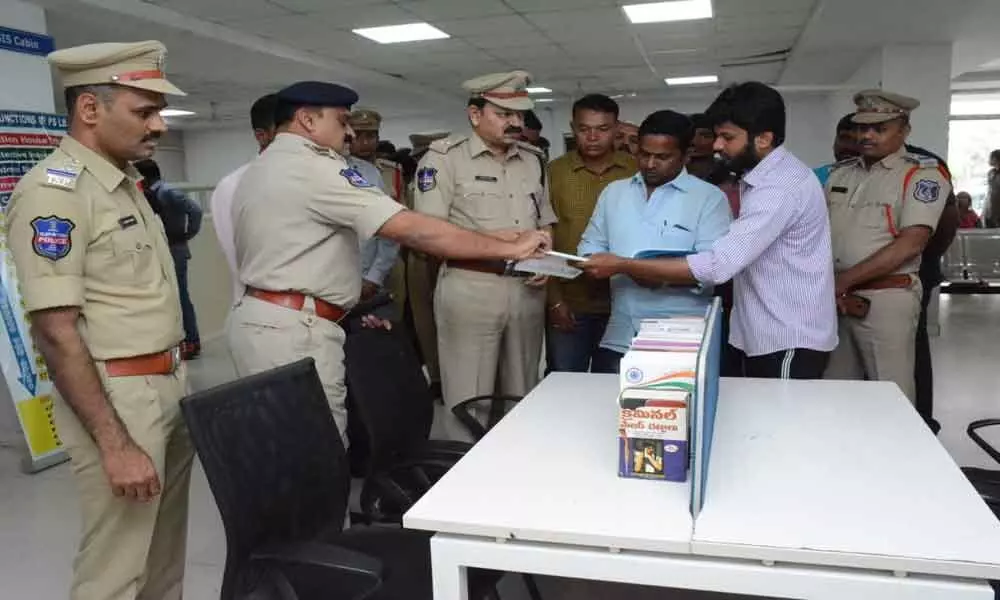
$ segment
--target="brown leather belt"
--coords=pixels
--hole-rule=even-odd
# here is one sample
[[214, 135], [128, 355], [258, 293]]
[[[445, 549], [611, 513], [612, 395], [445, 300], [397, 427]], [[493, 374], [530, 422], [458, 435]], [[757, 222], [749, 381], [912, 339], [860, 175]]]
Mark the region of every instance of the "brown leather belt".
[[896, 289], [907, 289], [911, 287], [913, 280], [910, 274], [894, 274], [872, 280], [859, 285], [853, 288], [855, 290], [873, 290]]
[[172, 375], [181, 364], [181, 352], [179, 346], [169, 350], [153, 354], [124, 358], [107, 360], [104, 364], [108, 377], [150, 376], [159, 375]]
[[[297, 311], [301, 311], [305, 305], [306, 295], [298, 292], [276, 292], [263, 290], [247, 286], [245, 294], [263, 301]], [[313, 298], [316, 315], [324, 319], [337, 323], [341, 321], [347, 314], [346, 310], [336, 305], [317, 298]]]
[[529, 274], [513, 270], [513, 262], [498, 260], [448, 260], [446, 264], [450, 267], [464, 270], [492, 274], [500, 276], [525, 277]]

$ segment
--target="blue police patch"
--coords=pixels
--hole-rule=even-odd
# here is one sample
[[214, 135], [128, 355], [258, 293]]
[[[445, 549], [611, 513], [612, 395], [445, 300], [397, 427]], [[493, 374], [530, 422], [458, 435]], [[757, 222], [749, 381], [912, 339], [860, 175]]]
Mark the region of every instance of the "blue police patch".
[[917, 182], [915, 186], [913, 195], [915, 199], [923, 203], [931, 203], [938, 200], [940, 191], [940, 185], [937, 181], [924, 179]]
[[423, 167], [417, 173], [417, 186], [420, 192], [424, 193], [436, 188], [436, 177], [437, 169], [428, 167]]
[[375, 186], [367, 180], [364, 176], [353, 167], [348, 167], [340, 171], [340, 173], [348, 182], [352, 186], [360, 188], [368, 188]]
[[54, 215], [46, 217], [40, 217], [33, 219], [31, 223], [34, 233], [32, 240], [32, 245], [35, 253], [42, 257], [55, 261], [65, 258], [70, 252], [72, 248], [71, 232], [75, 228], [75, 224], [70, 220], [61, 218]]

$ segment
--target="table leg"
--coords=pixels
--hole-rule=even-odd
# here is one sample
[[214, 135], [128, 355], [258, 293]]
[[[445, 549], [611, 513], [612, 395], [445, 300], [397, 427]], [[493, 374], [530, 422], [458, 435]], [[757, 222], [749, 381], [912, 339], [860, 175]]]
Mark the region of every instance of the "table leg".
[[430, 543], [431, 549], [433, 596], [434, 600], [469, 600], [468, 575], [468, 568], [461, 564], [459, 556], [453, 552], [452, 548], [442, 536], [433, 536]]

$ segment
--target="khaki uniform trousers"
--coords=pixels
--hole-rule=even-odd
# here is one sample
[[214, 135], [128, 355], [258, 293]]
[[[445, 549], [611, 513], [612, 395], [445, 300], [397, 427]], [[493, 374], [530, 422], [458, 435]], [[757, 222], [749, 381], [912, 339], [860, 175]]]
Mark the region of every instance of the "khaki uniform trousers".
[[311, 298], [307, 300], [303, 311], [292, 310], [251, 297], [246, 296], [234, 307], [229, 329], [229, 344], [238, 375], [243, 377], [265, 371], [309, 357], [315, 359], [315, 365], [343, 443], [347, 447], [347, 423], [344, 351], [345, 333], [340, 326], [315, 314]]
[[436, 273], [431, 273], [431, 266], [426, 257], [410, 250], [407, 259], [407, 268], [406, 272], [408, 295], [416, 338], [432, 383], [441, 381], [438, 350], [437, 330], [434, 313], [434, 304]]
[[[451, 413], [452, 406], [472, 397], [494, 393], [523, 396], [539, 382], [539, 365], [544, 332], [545, 290], [526, 286], [523, 278], [507, 277], [450, 268], [444, 266], [435, 293], [435, 309], [441, 370], [443, 399], [447, 410], [445, 425], [450, 440], [473, 441], [469, 433]], [[485, 423], [487, 407], [482, 406], [477, 416]]]
[[132, 439], [148, 454], [154, 465], [161, 484], [161, 494], [146, 504], [114, 496], [103, 468], [98, 448], [65, 401], [56, 394], [54, 405], [54, 416], [58, 433], [69, 455], [82, 511], [82, 535], [75, 560], [70, 599], [76, 600], [181, 600], [184, 579], [190, 473], [193, 459], [193, 449], [180, 412], [179, 402], [186, 393], [186, 371], [183, 365], [172, 375], [107, 378], [103, 363], [97, 362], [97, 367], [109, 399]]
[[862, 290], [856, 293], [868, 299], [871, 303], [868, 315], [863, 319], [843, 316], [839, 317], [839, 344], [832, 354], [825, 376], [829, 379], [864, 379], [876, 381], [891, 381], [897, 384], [911, 402], [915, 402], [915, 385], [914, 372], [916, 331], [919, 317], [922, 290], [919, 281], [915, 280], [909, 289]]
[[399, 257], [389, 274], [386, 281], [386, 287], [393, 297], [392, 317], [391, 321], [395, 323], [401, 323], [404, 318], [407, 298], [406, 279], [406, 264], [403, 258]]

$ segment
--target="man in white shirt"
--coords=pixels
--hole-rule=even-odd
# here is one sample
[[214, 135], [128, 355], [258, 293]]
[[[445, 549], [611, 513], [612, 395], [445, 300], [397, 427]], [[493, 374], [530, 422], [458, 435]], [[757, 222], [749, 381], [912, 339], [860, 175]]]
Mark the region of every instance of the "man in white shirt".
[[[239, 279], [235, 255], [234, 236], [231, 212], [231, 206], [234, 193], [243, 174], [251, 163], [246, 163], [220, 180], [211, 196], [210, 203], [213, 223], [220, 246], [228, 264], [234, 288], [233, 293], [233, 305], [243, 296], [244, 291]], [[274, 115], [277, 99], [275, 94], [269, 94], [258, 99], [251, 107], [251, 121], [253, 132], [259, 147], [259, 152], [263, 152], [271, 143], [276, 135], [274, 120]]]

